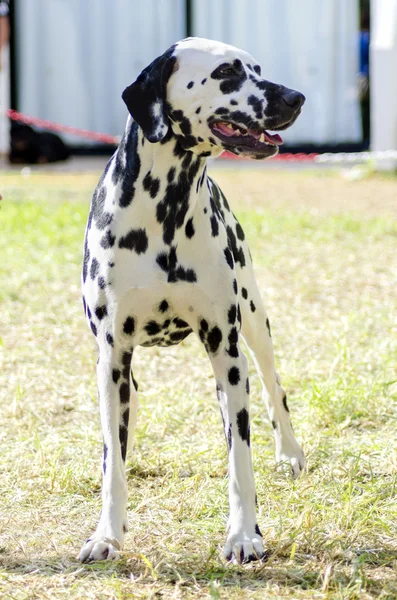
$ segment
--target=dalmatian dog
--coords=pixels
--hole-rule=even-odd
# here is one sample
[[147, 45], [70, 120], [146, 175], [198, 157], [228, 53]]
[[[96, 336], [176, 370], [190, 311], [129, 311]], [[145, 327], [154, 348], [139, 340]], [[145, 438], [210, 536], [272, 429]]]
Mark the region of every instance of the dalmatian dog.
[[123, 547], [127, 523], [127, 486], [125, 474], [126, 452], [136, 423], [138, 386], [130, 370], [136, 346], [175, 345], [194, 331], [204, 345], [212, 365], [228, 450], [229, 472], [229, 517], [224, 555], [228, 561], [244, 563], [265, 557], [263, 539], [256, 518], [256, 498], [250, 441], [248, 362], [239, 342], [244, 339], [258, 370], [275, 438], [277, 461], [288, 465], [295, 477], [305, 468], [304, 454], [294, 435], [285, 394], [275, 370], [270, 325], [254, 275], [251, 257], [244, 233], [217, 184], [207, 175], [207, 159], [226, 151], [260, 160], [277, 154], [282, 139], [278, 132], [292, 125], [300, 113], [305, 99], [301, 93], [265, 80], [255, 59], [244, 51], [223, 43], [197, 38], [181, 40], [153, 61], [121, 95], [130, 113], [121, 143], [106, 167], [94, 194], [86, 231], [82, 279], [84, 312], [99, 347], [97, 367], [101, 422], [104, 441], [103, 464], [102, 509], [96, 530], [83, 546], [78, 559], [85, 562], [114, 558]]

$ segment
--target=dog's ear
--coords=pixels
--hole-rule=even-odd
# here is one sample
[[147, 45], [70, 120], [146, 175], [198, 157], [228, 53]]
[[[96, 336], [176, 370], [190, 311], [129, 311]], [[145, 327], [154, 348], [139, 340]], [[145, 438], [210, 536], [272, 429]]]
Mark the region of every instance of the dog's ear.
[[172, 47], [162, 55], [153, 61], [149, 66], [144, 69], [135, 82], [125, 89], [122, 96], [130, 114], [142, 129], [146, 138], [153, 143], [158, 142], [164, 138], [168, 131], [169, 125], [167, 110], [166, 91], [167, 83], [171, 75], [176, 68], [176, 58], [173, 54], [174, 47]]

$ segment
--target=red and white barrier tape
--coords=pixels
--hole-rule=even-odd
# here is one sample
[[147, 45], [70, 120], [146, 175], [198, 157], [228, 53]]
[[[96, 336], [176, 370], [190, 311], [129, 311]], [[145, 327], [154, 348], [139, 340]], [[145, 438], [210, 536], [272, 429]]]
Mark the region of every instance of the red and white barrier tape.
[[[304, 153], [290, 153], [286, 153], [278, 154], [268, 160], [275, 161], [287, 161], [293, 162], [291, 161], [306, 162], [313, 162], [319, 155], [315, 153], [306, 154]], [[245, 157], [238, 156], [226, 151], [222, 153], [222, 158], [240, 160], [246, 160]]]
[[[25, 124], [37, 126], [47, 130], [61, 132], [101, 142], [105, 144], [116, 145], [120, 142], [121, 137], [109, 135], [69, 126], [42, 119], [24, 114], [12, 109], [2, 109], [0, 106], [0, 112], [3, 112], [6, 116], [12, 120], [24, 123]], [[288, 161], [311, 162], [318, 158], [319, 154], [313, 153], [308, 154], [302, 153], [283, 153], [276, 156], [270, 160], [281, 161]], [[244, 157], [240, 157], [228, 152], [224, 152], [221, 158], [241, 160], [244, 160]]]
[[26, 115], [11, 109], [4, 109], [4, 113], [9, 119], [25, 123], [23, 124], [35, 125], [44, 129], [66, 133], [77, 136], [98, 141], [106, 144], [110, 144], [114, 145], [120, 143], [120, 137], [94, 132], [87, 130], [64, 125], [50, 121]]

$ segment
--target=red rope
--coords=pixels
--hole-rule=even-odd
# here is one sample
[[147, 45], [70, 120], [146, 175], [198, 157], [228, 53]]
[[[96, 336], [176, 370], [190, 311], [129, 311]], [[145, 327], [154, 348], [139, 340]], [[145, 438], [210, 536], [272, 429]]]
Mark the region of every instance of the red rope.
[[[5, 109], [4, 112], [6, 116], [13, 120], [25, 123], [31, 125], [35, 125], [43, 128], [49, 130], [67, 133], [77, 136], [98, 141], [107, 144], [115, 145], [119, 143], [120, 139], [118, 137], [69, 126], [64, 125], [35, 117], [32, 117], [11, 109]], [[270, 160], [283, 161], [312, 161], [319, 155], [315, 153], [306, 154], [302, 153], [292, 154], [294, 153], [283, 153], [276, 156]], [[241, 160], [247, 160], [243, 157], [236, 156], [232, 153], [226, 151], [222, 154], [222, 158]]]
[[[274, 161], [285, 161], [290, 162], [294, 161], [307, 162], [313, 161], [319, 154], [313, 153], [308, 154], [302, 153], [283, 153], [281, 154], [277, 154], [275, 157], [268, 159]], [[222, 158], [232, 159], [239, 160], [246, 160], [246, 157], [241, 157], [226, 151], [222, 154]]]
[[64, 125], [35, 117], [31, 117], [11, 109], [6, 109], [4, 112], [10, 119], [31, 125], [35, 125], [49, 130], [67, 133], [78, 136], [99, 141], [103, 143], [115, 145], [119, 143], [119, 139], [115, 136], [99, 133]]

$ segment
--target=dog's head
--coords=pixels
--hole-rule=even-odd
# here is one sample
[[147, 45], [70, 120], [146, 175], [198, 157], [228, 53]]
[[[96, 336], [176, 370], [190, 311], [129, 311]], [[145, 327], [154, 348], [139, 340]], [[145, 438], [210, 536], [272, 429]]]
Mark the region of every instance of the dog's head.
[[259, 159], [277, 154], [282, 139], [278, 133], [269, 133], [285, 130], [295, 122], [305, 101], [303, 94], [263, 79], [260, 67], [251, 55], [232, 46], [200, 38], [188, 38], [176, 44], [155, 60], [143, 71], [135, 82], [124, 90], [123, 97], [130, 113], [150, 142], [161, 142], [169, 133], [171, 128], [182, 147], [195, 153], [215, 156], [225, 150], [241, 155]]

